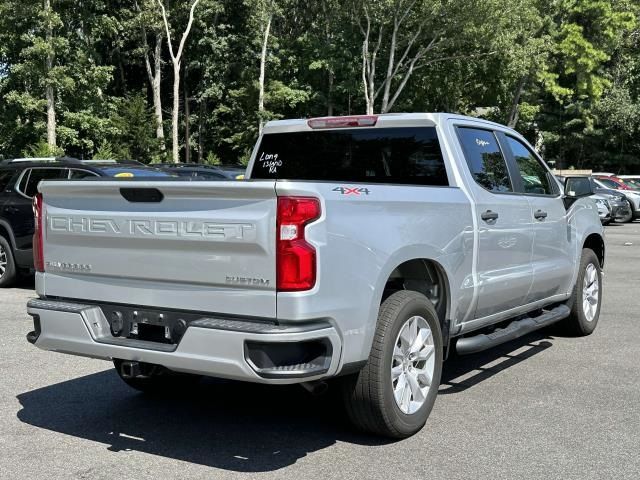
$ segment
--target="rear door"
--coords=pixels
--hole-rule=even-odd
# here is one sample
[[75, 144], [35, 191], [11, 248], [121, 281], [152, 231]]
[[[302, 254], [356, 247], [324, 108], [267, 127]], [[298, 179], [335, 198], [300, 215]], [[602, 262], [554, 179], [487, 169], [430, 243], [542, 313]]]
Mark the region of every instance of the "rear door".
[[529, 203], [534, 235], [532, 260], [533, 276], [533, 284], [525, 303], [529, 303], [569, 292], [574, 267], [572, 260], [575, 256], [571, 250], [573, 244], [567, 211], [561, 198], [561, 192], [551, 173], [531, 148], [519, 139], [509, 135], [504, 135], [504, 141], [509, 158], [517, 172], [515, 179], [516, 189], [526, 197]]
[[523, 305], [528, 295], [532, 280], [531, 256], [533, 241], [533, 233], [531, 229], [531, 210], [527, 198], [515, 191], [508, 166], [501, 146], [496, 135], [492, 130], [473, 127], [457, 126], [457, 132], [472, 179], [469, 183], [475, 202], [478, 224], [477, 281], [477, 302], [475, 318], [481, 318], [508, 310]]
[[17, 248], [21, 250], [26, 249], [30, 249], [32, 244], [32, 236], [34, 232], [34, 221], [32, 205], [32, 201], [33, 197], [37, 191], [38, 184], [44, 180], [65, 178], [67, 170], [62, 168], [42, 167], [26, 168], [20, 176], [14, 192], [6, 202], [3, 208], [3, 213], [13, 230]]
[[248, 316], [275, 317], [275, 232], [276, 202], [274, 182], [189, 182], [169, 179], [165, 181], [83, 180], [64, 182], [46, 182], [41, 185], [47, 222], [44, 249], [46, 295], [123, 304]]

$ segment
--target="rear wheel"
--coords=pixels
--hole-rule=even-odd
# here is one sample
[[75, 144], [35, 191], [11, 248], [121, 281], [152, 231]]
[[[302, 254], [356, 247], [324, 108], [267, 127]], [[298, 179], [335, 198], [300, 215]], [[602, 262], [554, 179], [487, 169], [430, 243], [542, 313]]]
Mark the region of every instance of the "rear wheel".
[[17, 277], [17, 271], [13, 255], [10, 244], [4, 237], [0, 236], [0, 288], [9, 287], [13, 285]]
[[129, 386], [144, 393], [157, 394], [170, 394], [177, 391], [179, 392], [186, 388], [193, 388], [200, 380], [202, 376], [189, 374], [174, 372], [159, 365], [144, 363], [139, 363], [140, 376], [133, 377], [123, 376], [122, 367], [124, 360], [118, 359], [113, 360], [116, 371], [121, 379]]
[[422, 294], [411, 291], [401, 291], [393, 294], [384, 301], [380, 309], [373, 346], [367, 363], [361, 371], [342, 380], [343, 399], [350, 419], [358, 428], [364, 431], [394, 438], [404, 438], [414, 434], [423, 427], [431, 411], [437, 395], [442, 368], [442, 338], [438, 317], [432, 303]]
[[583, 250], [577, 279], [569, 305], [571, 308], [571, 315], [564, 321], [564, 325], [568, 333], [579, 336], [585, 336], [591, 334], [595, 329], [598, 323], [601, 306], [602, 292], [602, 273], [599, 259], [593, 251], [585, 248]]

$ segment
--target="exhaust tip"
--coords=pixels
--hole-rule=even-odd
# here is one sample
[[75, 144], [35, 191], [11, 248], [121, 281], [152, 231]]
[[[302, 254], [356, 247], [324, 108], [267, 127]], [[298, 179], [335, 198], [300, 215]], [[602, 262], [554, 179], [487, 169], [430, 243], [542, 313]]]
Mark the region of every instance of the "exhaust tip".
[[122, 378], [126, 378], [130, 379], [142, 376], [139, 362], [131, 361], [123, 361], [120, 367], [120, 373]]

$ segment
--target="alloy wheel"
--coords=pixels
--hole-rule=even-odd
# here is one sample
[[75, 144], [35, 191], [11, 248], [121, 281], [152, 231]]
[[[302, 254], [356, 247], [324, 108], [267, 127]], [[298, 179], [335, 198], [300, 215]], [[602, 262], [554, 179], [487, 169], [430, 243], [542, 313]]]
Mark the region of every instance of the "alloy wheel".
[[435, 346], [432, 331], [425, 319], [420, 316], [413, 316], [406, 321], [400, 330], [395, 342], [391, 367], [391, 377], [395, 401], [399, 409], [407, 415], [412, 414], [419, 410], [425, 402], [435, 372]]
[[590, 322], [594, 320], [598, 308], [599, 300], [599, 280], [596, 266], [591, 263], [586, 266], [583, 283], [583, 310], [586, 320]]
[[1, 278], [5, 275], [7, 268], [8, 261], [7, 257], [7, 253], [3, 245], [0, 245], [0, 278]]

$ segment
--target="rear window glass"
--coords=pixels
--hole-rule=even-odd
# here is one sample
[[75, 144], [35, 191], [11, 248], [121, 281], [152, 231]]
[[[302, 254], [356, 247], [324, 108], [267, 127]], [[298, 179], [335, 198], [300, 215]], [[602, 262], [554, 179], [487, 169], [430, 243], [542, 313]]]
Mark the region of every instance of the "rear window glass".
[[4, 171], [0, 171], [0, 193], [4, 191], [8, 185], [14, 174], [14, 171], [10, 170], [6, 170]]
[[258, 150], [251, 177], [259, 179], [288, 179], [351, 182], [408, 184], [438, 186], [449, 186], [441, 150], [434, 127], [413, 127], [409, 128], [376, 128], [267, 134], [263, 138]]

